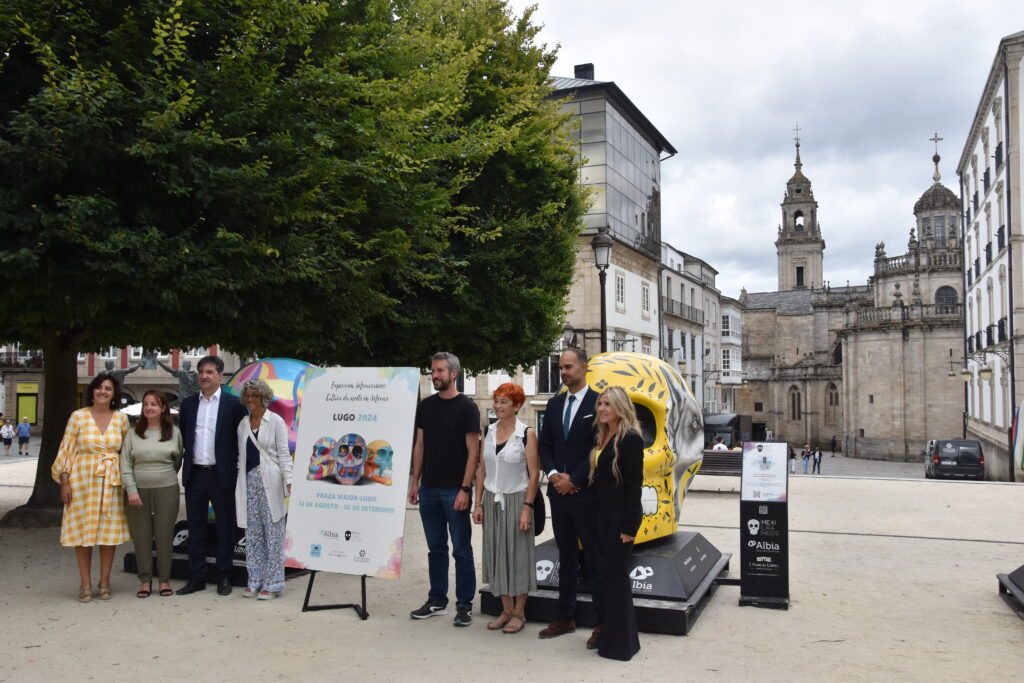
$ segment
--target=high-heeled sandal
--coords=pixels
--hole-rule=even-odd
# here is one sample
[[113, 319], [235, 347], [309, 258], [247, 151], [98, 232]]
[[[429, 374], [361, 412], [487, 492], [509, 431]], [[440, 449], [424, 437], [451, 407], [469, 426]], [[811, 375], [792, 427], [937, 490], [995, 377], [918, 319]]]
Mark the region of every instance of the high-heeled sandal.
[[84, 589], [80, 589], [78, 596], [78, 601], [81, 603], [88, 603], [92, 601], [92, 592], [91, 587]]
[[112, 599], [112, 591], [110, 586], [99, 586], [96, 596], [101, 600], [108, 601]]
[[150, 582], [148, 588], [137, 591], [136, 597], [142, 599], [150, 597], [152, 593], [152, 585]]

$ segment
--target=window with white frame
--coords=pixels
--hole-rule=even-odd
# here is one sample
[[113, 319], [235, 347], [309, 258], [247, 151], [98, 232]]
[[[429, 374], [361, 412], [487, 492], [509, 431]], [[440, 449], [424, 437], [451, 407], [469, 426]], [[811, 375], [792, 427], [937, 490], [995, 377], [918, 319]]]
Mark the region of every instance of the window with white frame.
[[624, 310], [625, 308], [625, 278], [623, 273], [617, 272], [615, 274], [615, 303], [617, 309]]
[[561, 383], [559, 369], [559, 363], [560, 353], [554, 353], [539, 362], [534, 374], [536, 378], [536, 394], [552, 394], [557, 392]]
[[137, 360], [142, 358], [143, 352], [143, 348], [138, 346], [129, 346], [129, 355], [132, 360]]
[[[722, 362], [721, 366], [722, 376], [731, 376], [731, 349], [722, 349], [721, 353], [722, 355]], [[723, 316], [723, 325], [727, 319], [727, 316]]]
[[649, 317], [651, 312], [650, 289], [650, 285], [645, 282], [641, 284], [641, 307], [642, 313], [645, 318]]

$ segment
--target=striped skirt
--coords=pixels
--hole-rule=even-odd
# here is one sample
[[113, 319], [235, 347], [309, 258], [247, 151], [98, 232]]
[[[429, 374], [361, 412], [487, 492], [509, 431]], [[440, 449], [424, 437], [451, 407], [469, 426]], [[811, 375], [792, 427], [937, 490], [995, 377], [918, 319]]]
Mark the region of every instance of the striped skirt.
[[536, 577], [534, 553], [534, 532], [532, 527], [526, 531], [519, 530], [519, 519], [526, 495], [526, 490], [504, 495], [504, 508], [494, 500], [494, 494], [485, 490], [483, 501], [484, 520], [483, 525], [483, 582], [489, 583], [492, 594], [499, 596], [512, 596], [525, 594], [536, 589]]

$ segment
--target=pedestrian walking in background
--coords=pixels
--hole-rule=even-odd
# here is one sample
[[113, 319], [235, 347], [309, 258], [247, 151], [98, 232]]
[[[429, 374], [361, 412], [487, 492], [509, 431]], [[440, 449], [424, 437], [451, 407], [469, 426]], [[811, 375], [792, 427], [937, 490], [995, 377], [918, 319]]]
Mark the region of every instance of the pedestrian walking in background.
[[813, 460], [812, 473], [820, 474], [821, 462], [823, 456], [820, 448], [816, 445], [814, 449]]
[[803, 474], [807, 474], [809, 466], [813, 453], [810, 448], [810, 444], [805, 444], [803, 449], [801, 453], [801, 457], [803, 464]]
[[830, 457], [835, 457], [835, 455], [837, 448], [837, 441], [835, 436], [833, 435], [831, 439], [831, 446], [832, 456]]
[[19, 455], [29, 456], [28, 446], [30, 438], [30, 430], [31, 426], [29, 422], [29, 418], [25, 416], [17, 428], [19, 451]]
[[789, 451], [789, 471], [792, 475], [796, 473], [796, 455], [794, 450], [790, 446]]
[[0, 429], [0, 439], [2, 439], [5, 449], [5, 456], [9, 456], [9, 453], [16, 431], [10, 420], [5, 420], [3, 425]]

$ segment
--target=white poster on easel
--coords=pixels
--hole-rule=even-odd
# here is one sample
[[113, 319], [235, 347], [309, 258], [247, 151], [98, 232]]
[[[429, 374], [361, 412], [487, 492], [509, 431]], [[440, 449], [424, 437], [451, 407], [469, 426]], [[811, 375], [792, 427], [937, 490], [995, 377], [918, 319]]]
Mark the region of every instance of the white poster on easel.
[[286, 567], [396, 579], [400, 575], [407, 493], [420, 374], [416, 368], [336, 368], [310, 369], [306, 377], [295, 455], [295, 473], [289, 508], [285, 542]]

